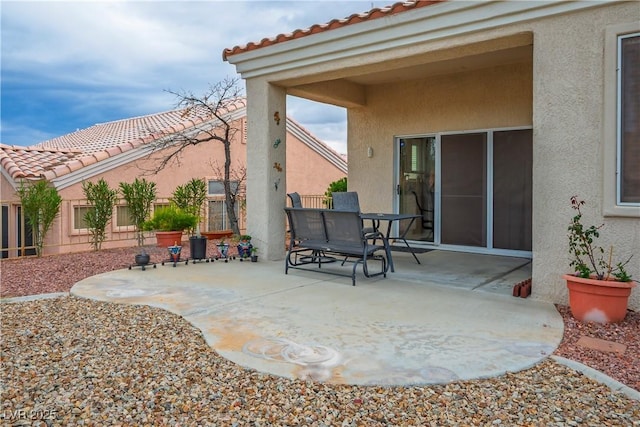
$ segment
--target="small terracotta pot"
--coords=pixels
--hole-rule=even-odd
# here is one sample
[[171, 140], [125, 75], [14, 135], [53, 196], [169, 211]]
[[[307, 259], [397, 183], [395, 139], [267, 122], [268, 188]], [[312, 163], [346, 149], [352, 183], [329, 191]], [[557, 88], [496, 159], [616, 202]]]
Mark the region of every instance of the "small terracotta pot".
[[611, 280], [586, 279], [571, 275], [562, 275], [566, 281], [569, 292], [569, 304], [572, 314], [577, 320], [585, 322], [610, 323], [621, 322], [626, 316], [629, 297], [631, 293], [631, 289], [636, 286], [634, 282], [622, 282]]

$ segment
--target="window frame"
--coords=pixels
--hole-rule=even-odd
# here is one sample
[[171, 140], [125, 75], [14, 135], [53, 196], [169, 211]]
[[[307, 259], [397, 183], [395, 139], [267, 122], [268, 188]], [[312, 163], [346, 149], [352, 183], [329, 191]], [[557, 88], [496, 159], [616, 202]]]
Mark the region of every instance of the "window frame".
[[621, 110], [619, 68], [620, 57], [619, 53], [620, 39], [640, 32], [640, 22], [631, 22], [609, 26], [605, 29], [604, 52], [604, 98], [602, 152], [604, 164], [603, 171], [603, 216], [608, 217], [625, 217], [640, 218], [640, 203], [620, 202], [620, 195], [619, 176], [621, 156], [620, 132]]
[[78, 209], [89, 209], [93, 206], [86, 204], [76, 204], [71, 206], [71, 214], [70, 216], [71, 228], [73, 235], [88, 234], [90, 231], [89, 227], [81, 228], [76, 228], [76, 218], [78, 218]]
[[[224, 189], [224, 179], [207, 179], [207, 196], [212, 197], [225, 196]], [[218, 193], [214, 193], [210, 192], [212, 182], [219, 183], [222, 187], [222, 191]], [[236, 180], [230, 180], [231, 189], [233, 193], [234, 185], [235, 185], [236, 194], [239, 194], [240, 186], [240, 181]]]
[[627, 202], [622, 200], [622, 193], [623, 145], [623, 131], [622, 127], [623, 113], [622, 109], [623, 93], [622, 69], [623, 65], [622, 60], [622, 48], [623, 40], [629, 38], [637, 38], [640, 40], [640, 32], [618, 35], [616, 46], [617, 63], [616, 84], [616, 172], [616, 204], [622, 206], [635, 206], [640, 207], [640, 202]]
[[131, 224], [132, 225], [118, 225], [118, 219], [119, 209], [125, 207], [129, 206], [125, 203], [120, 203], [115, 205], [115, 213], [112, 219], [112, 232], [122, 232], [135, 231], [135, 225]]

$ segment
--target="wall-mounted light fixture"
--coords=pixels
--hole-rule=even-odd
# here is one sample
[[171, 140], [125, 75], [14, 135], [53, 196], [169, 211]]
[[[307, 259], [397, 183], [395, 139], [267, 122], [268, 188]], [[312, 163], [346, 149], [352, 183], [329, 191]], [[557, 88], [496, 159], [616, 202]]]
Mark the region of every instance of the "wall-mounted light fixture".
[[372, 147], [370, 145], [367, 150], [367, 157], [372, 158], [374, 154], [374, 151]]

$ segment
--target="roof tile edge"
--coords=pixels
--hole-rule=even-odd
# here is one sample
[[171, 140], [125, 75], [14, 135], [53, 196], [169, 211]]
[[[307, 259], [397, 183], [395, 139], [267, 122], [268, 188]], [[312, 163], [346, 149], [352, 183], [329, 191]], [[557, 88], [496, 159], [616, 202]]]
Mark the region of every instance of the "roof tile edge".
[[230, 56], [236, 55], [280, 43], [335, 29], [392, 15], [414, 9], [448, 1], [449, 0], [417, 0], [411, 1], [398, 2], [386, 7], [378, 8], [374, 8], [366, 12], [353, 14], [348, 17], [340, 19], [334, 19], [324, 24], [315, 24], [308, 28], [304, 29], [297, 29], [290, 33], [284, 34], [279, 34], [274, 37], [264, 38], [259, 42], [249, 42], [243, 46], [237, 45], [231, 48], [225, 48], [222, 53], [222, 57], [223, 61], [227, 61]]

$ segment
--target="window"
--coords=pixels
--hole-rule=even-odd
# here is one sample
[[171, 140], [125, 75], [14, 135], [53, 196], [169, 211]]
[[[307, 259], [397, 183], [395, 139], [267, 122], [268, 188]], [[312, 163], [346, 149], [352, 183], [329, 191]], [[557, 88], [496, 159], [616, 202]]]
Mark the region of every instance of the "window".
[[[229, 222], [226, 209], [226, 202], [223, 200], [210, 200], [209, 203], [209, 213], [208, 230], [221, 230], [230, 229], [231, 225]], [[238, 209], [238, 205], [236, 202], [235, 206], [235, 210], [236, 218], [238, 218], [239, 213]]]
[[89, 206], [74, 206], [73, 211], [73, 230], [83, 230], [89, 228], [85, 220], [85, 215], [90, 211], [91, 207]]
[[604, 162], [603, 167], [603, 212], [605, 216], [640, 218], [640, 170], [637, 166], [640, 162], [640, 94], [640, 21], [636, 21], [608, 26], [605, 31], [604, 58], [603, 138], [602, 145]]
[[134, 225], [131, 219], [130, 214], [129, 205], [121, 205], [116, 207], [116, 227], [123, 227], [132, 226]]
[[[224, 188], [224, 182], [221, 180], [209, 180], [208, 185], [208, 193], [210, 196], [225, 195]], [[239, 181], [231, 181], [230, 184], [232, 193], [236, 194], [238, 193]]]
[[617, 86], [618, 90], [617, 135], [617, 157], [618, 161], [617, 204], [630, 204], [640, 206], [640, 154], [640, 33], [618, 36], [618, 67]]

